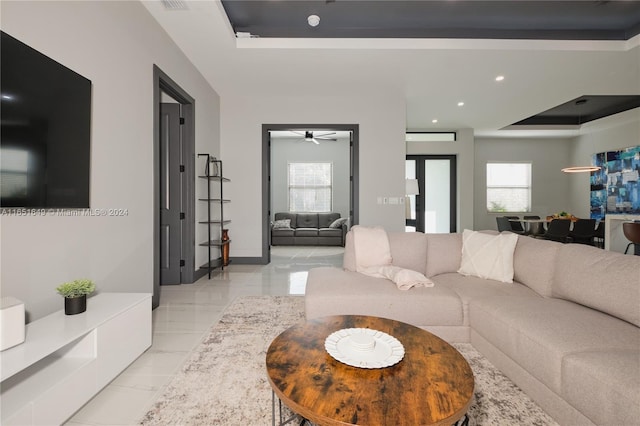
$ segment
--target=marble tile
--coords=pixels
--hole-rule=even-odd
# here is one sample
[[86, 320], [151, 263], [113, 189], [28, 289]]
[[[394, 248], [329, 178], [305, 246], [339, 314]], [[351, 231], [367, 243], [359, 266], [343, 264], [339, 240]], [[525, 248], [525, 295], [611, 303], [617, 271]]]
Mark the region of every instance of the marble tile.
[[90, 401], [77, 413], [70, 420], [73, 422], [95, 425], [124, 425], [135, 424], [136, 419], [143, 415], [146, 409], [157, 394], [157, 390], [145, 390], [135, 389], [128, 387], [116, 386], [111, 384], [106, 387]]
[[198, 305], [176, 304], [174, 305], [167, 305], [159, 307], [153, 311], [153, 329], [157, 332], [174, 332], [205, 331], [218, 321], [226, 305]]
[[152, 347], [135, 361], [125, 370], [121, 374], [116, 380], [124, 376], [136, 376], [140, 377], [157, 376], [165, 376], [174, 374], [177, 369], [183, 364], [189, 353], [190, 352], [165, 352], [159, 351]]
[[71, 426], [135, 425], [163, 388], [180, 368], [193, 349], [202, 339], [211, 326], [216, 323], [228, 305], [238, 297], [256, 295], [273, 295], [304, 294], [308, 269], [324, 265], [341, 267], [343, 249], [339, 247], [293, 247], [280, 246], [272, 248], [270, 265], [231, 265], [223, 271], [217, 270], [209, 280], [206, 276], [193, 284], [160, 287], [160, 305], [153, 313], [153, 345], [70, 419], [64, 424]]

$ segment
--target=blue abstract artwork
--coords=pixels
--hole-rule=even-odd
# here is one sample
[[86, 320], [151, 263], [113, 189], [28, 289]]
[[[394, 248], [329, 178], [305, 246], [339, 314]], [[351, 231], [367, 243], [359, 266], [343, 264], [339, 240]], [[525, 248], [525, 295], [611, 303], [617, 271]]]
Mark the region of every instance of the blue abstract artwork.
[[599, 166], [600, 170], [592, 172], [590, 177], [591, 191], [590, 201], [591, 205], [591, 212], [590, 217], [597, 220], [603, 220], [606, 214], [640, 214], [640, 145], [615, 151], [604, 152], [595, 154], [592, 159], [592, 165]]

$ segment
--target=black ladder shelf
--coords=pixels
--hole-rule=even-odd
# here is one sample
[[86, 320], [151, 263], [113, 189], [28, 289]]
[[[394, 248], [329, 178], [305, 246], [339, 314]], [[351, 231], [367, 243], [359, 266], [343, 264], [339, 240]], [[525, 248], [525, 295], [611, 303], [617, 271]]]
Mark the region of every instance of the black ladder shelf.
[[[224, 198], [224, 192], [223, 183], [231, 181], [227, 178], [224, 178], [222, 161], [217, 159], [209, 154], [198, 154], [198, 157], [206, 157], [205, 174], [198, 177], [207, 181], [207, 187], [206, 198], [199, 198], [199, 201], [207, 202], [207, 219], [199, 222], [199, 224], [207, 225], [207, 241], [200, 243], [199, 246], [206, 246], [208, 251], [207, 262], [199, 268], [208, 270], [208, 278], [211, 278], [212, 271], [217, 268], [224, 269], [224, 263], [222, 254], [225, 247], [228, 251], [228, 246], [231, 241], [230, 239], [223, 239], [223, 230], [225, 225], [232, 222], [224, 219], [224, 204], [231, 201]], [[219, 197], [214, 197], [212, 189], [212, 184], [219, 184], [218, 192]], [[217, 257], [213, 258], [214, 251], [216, 251]], [[214, 208], [218, 211], [214, 212]]]

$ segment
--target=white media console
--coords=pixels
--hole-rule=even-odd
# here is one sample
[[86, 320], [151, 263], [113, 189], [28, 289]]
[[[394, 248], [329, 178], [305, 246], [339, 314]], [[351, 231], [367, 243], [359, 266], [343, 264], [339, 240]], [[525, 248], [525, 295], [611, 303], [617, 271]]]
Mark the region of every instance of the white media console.
[[26, 340], [21, 344], [0, 353], [1, 377], [0, 391], [1, 424], [5, 426], [14, 425], [50, 425], [63, 423], [120, 373], [151, 345], [152, 335], [151, 293], [102, 293], [88, 299], [86, 313], [68, 316], [61, 310], [26, 325]]

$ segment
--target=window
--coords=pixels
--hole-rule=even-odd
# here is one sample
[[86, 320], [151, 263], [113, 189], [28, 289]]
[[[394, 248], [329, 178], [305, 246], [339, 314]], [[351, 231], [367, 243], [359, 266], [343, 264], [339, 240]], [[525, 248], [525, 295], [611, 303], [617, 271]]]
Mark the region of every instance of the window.
[[28, 190], [29, 166], [29, 152], [25, 150], [1, 148], [0, 151], [1, 166], [0, 167], [0, 192], [3, 198], [13, 198], [26, 199]]
[[289, 212], [332, 212], [332, 163], [327, 162], [325, 163], [289, 163], [288, 167], [289, 201]]
[[531, 163], [487, 163], [487, 210], [490, 212], [529, 212], [531, 204]]
[[405, 141], [408, 142], [456, 142], [456, 132], [405, 132]]

